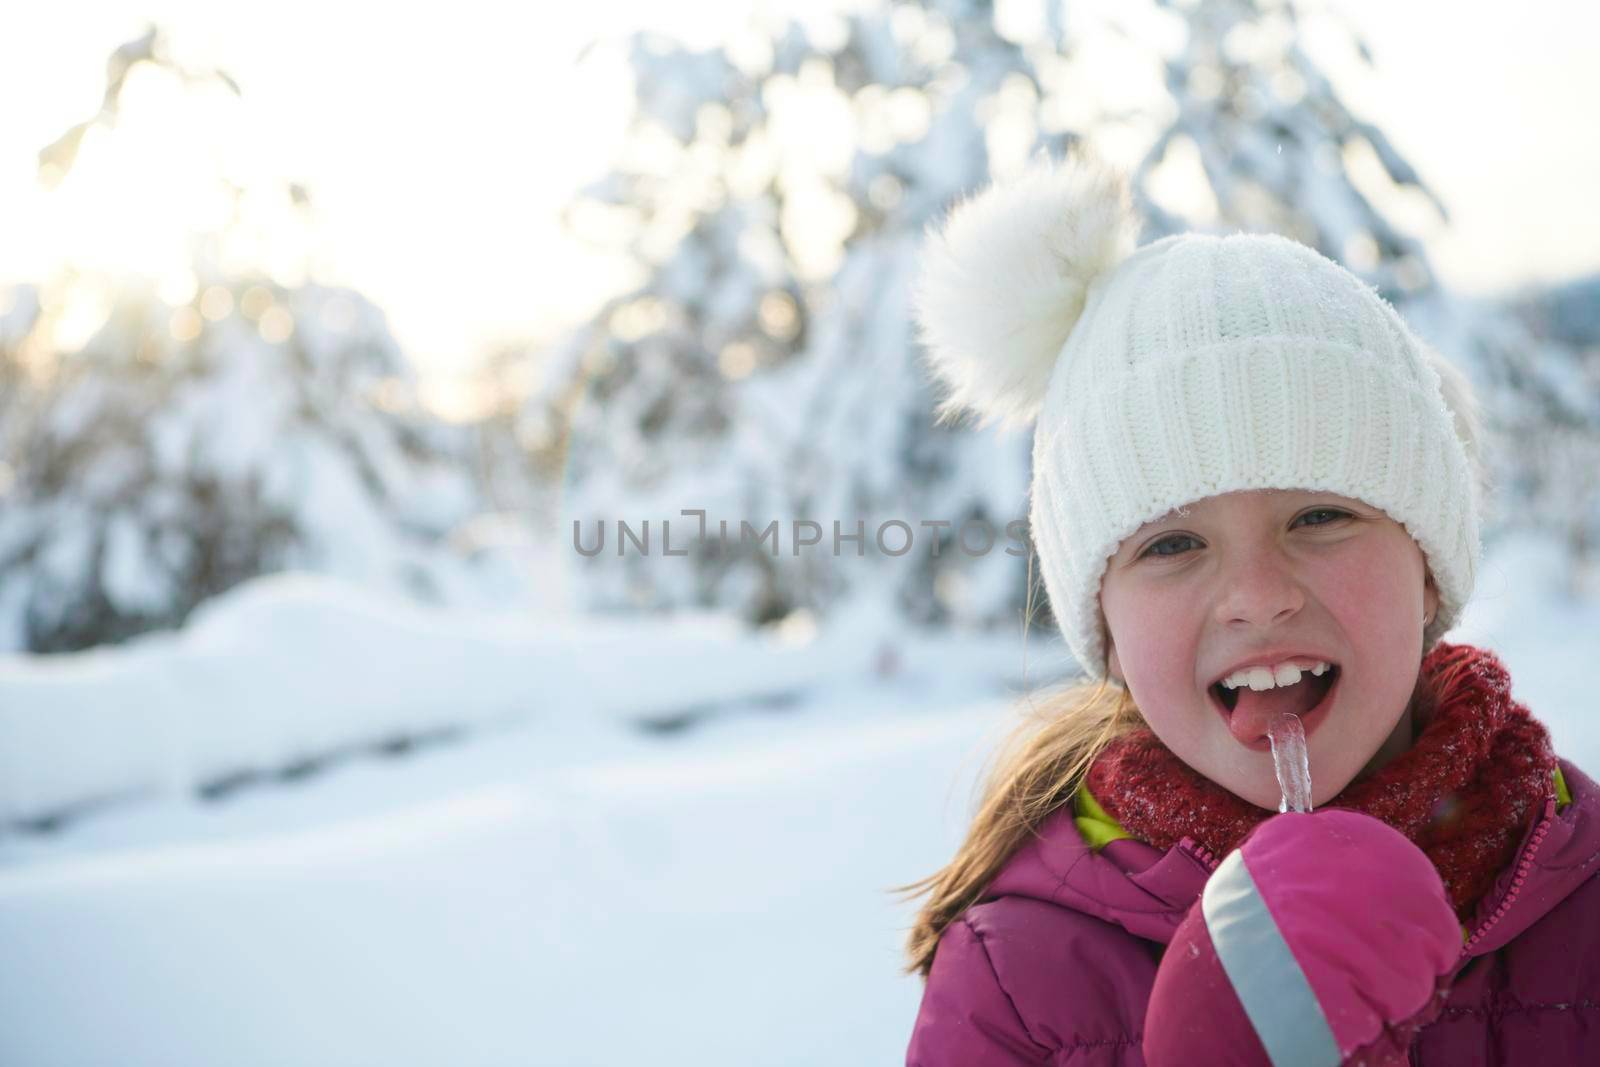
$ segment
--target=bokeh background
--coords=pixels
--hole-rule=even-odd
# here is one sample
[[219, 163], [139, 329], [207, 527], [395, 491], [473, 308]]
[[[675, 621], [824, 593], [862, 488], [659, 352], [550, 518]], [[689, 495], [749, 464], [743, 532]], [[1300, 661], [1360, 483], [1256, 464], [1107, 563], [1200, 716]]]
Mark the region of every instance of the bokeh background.
[[[960, 839], [984, 758], [1036, 692], [1073, 674], [1026, 554], [968, 550], [1025, 513], [1029, 440], [935, 421], [906, 302], [921, 234], [961, 195], [1082, 140], [1131, 174], [1147, 240], [1183, 230], [1284, 232], [1367, 279], [1478, 385], [1490, 431], [1494, 502], [1476, 598], [1452, 638], [1494, 647], [1563, 756], [1600, 771], [1589, 666], [1600, 648], [1600, 146], [1587, 112], [1600, 91], [1593, 6], [1227, 0], [595, 3], [516, 11], [480, 3], [411, 10], [293, 1], [267, 6], [174, 2], [35, 5], [7, 14], [0, 46], [0, 583], [0, 1065], [867, 1064], [900, 1059], [921, 992], [899, 959], [913, 907], [888, 891], [942, 865]], [[873, 537], [893, 521], [916, 534], [902, 554]], [[820, 544], [794, 548], [797, 520], [818, 524]], [[736, 537], [778, 523], [778, 547]], [[730, 541], [692, 539], [701, 514]]]

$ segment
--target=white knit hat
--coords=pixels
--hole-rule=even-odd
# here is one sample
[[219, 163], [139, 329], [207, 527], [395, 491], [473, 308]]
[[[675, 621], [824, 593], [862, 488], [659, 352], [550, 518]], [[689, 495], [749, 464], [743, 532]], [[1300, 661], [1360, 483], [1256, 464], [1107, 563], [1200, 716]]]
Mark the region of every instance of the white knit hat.
[[1439, 610], [1423, 632], [1426, 649], [1453, 625], [1472, 590], [1481, 547], [1475, 421], [1467, 380], [1415, 337], [1391, 306], [1353, 274], [1308, 247], [1275, 235], [1174, 235], [1133, 251], [1138, 228], [1123, 180], [1083, 158], [1060, 164], [1037, 164], [1014, 182], [993, 186], [953, 209], [942, 231], [931, 233], [915, 299], [930, 369], [950, 388], [941, 415], [974, 409], [981, 425], [1025, 426], [1035, 419], [1030, 521], [1052, 610], [1080, 666], [1094, 679], [1106, 673], [1098, 594], [1106, 562], [1126, 536], [1175, 508], [1217, 494], [1260, 488], [1322, 490], [1365, 501], [1403, 525], [1423, 551], [1439, 592]]

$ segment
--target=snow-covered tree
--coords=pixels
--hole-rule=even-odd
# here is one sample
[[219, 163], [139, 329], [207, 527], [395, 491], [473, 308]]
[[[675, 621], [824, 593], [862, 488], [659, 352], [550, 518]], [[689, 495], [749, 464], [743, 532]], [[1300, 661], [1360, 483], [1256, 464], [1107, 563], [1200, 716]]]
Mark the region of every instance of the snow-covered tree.
[[8, 647], [48, 651], [82, 647], [180, 623], [199, 602], [257, 574], [300, 567], [440, 598], [441, 544], [455, 526], [475, 512], [478, 498], [461, 461], [461, 431], [435, 423], [417, 408], [410, 371], [376, 308], [353, 292], [313, 286], [285, 289], [263, 281], [207, 284], [193, 305], [170, 309], [152, 292], [126, 291], [105, 324], [83, 350], [55, 355], [48, 378], [29, 387], [30, 411], [9, 411], [5, 425], [9, 483], [0, 512], [0, 614]]
[[1456, 300], [1446, 332], [1457, 349], [1472, 352], [1489, 384], [1491, 426], [1495, 434], [1496, 529], [1534, 529], [1554, 532], [1565, 548], [1569, 593], [1575, 596], [1600, 594], [1600, 277], [1590, 276], [1564, 284], [1536, 288], [1499, 299]]
[[[260, 573], [305, 568], [438, 599], [469, 592], [473, 567], [449, 544], [450, 533], [484, 506], [467, 459], [468, 431], [439, 423], [418, 404], [414, 376], [378, 309], [356, 292], [309, 283], [285, 284], [254, 268], [221, 267], [223, 232], [196, 239], [187, 296], [133, 277], [84, 278], [75, 273], [11, 291], [0, 324], [0, 648], [51, 651], [85, 647], [181, 623], [198, 603]], [[161, 35], [155, 30], [113, 52], [102, 108], [40, 153], [41, 179], [55, 186], [77, 165], [86, 130], [116, 124], [127, 73], [141, 62], [165, 68], [184, 81], [199, 77], [167, 60]], [[83, 345], [61, 343], [61, 321], [91, 287], [111, 295], [105, 320]], [[306, 202], [303, 188], [281, 188], [287, 212]]]
[[[638, 106], [627, 155], [572, 211], [579, 228], [618, 221], [631, 232], [629, 251], [646, 281], [610, 304], [552, 358], [527, 416], [569, 433], [567, 516], [584, 519], [676, 519], [682, 509], [704, 509], [709, 523], [783, 524], [781, 549], [742, 542], [693, 549], [687, 561], [603, 553], [590, 563], [593, 588], [602, 603], [723, 604], [765, 621], [799, 608], [824, 609], [842, 596], [889, 597], [918, 620], [1015, 618], [1025, 596], [1025, 561], [1003, 552], [1006, 523], [1023, 516], [1027, 442], [933, 425], [934, 398], [917, 358], [906, 304], [922, 230], [955, 198], [987, 178], [993, 146], [1019, 162], [1036, 146], [1060, 151], [1072, 137], [1065, 129], [1040, 129], [1039, 108], [1059, 55], [1060, 29], [1027, 45], [999, 33], [989, 4], [945, 0], [753, 29], [727, 47], [698, 53], [650, 35], [630, 43]], [[999, 532], [999, 548], [969, 555], [956, 544], [963, 522], [980, 519]], [[914, 545], [903, 557], [880, 554], [875, 534], [893, 519], [910, 526]], [[797, 518], [819, 523], [824, 543], [796, 556], [787, 536]], [[845, 537], [864, 529], [863, 559], [851, 541], [833, 556], [833, 522]], [[904, 533], [886, 534], [886, 552], [900, 551]]]
[[[1173, 113], [1141, 160], [1134, 176], [1137, 202], [1147, 217], [1146, 236], [1151, 239], [1195, 229], [1280, 233], [1311, 246], [1351, 268], [1392, 301], [1401, 302], [1434, 289], [1437, 281], [1421, 240], [1399, 229], [1363, 189], [1356, 172], [1363, 161], [1393, 190], [1406, 189], [1447, 217], [1444, 205], [1377, 125], [1354, 114], [1302, 43], [1299, 12], [1293, 3], [1261, 0], [1214, 0], [1185, 4], [1161, 0], [1158, 6], [1182, 19], [1184, 46], [1162, 62]], [[1200, 210], [1164, 206], [1157, 190], [1164, 167], [1186, 173], [1187, 189], [1200, 189], [1206, 202]], [[1363, 40], [1353, 33], [1346, 42], [1370, 63], [1372, 57]]]

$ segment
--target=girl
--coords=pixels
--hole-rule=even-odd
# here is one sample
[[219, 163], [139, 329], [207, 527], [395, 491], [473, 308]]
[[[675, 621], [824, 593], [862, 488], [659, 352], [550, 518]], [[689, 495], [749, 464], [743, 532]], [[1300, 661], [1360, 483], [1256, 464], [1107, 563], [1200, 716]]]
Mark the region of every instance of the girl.
[[[1003, 1064], [1541, 1065], [1600, 1061], [1600, 789], [1552, 752], [1546, 729], [1510, 697], [1510, 679], [1492, 652], [1440, 642], [1470, 595], [1480, 551], [1477, 424], [1466, 379], [1424, 347], [1376, 292], [1315, 251], [1280, 237], [1179, 235], [1134, 250], [1136, 228], [1123, 182], [1080, 158], [993, 188], [957, 208], [931, 241], [916, 303], [932, 370], [951, 389], [941, 415], [967, 409], [1011, 427], [1035, 421], [1030, 520], [1053, 613], [1091, 684], [1063, 692], [997, 762], [966, 840], [949, 866], [906, 889], [930, 893], [909, 937], [910, 968], [927, 979], [906, 1062], [914, 1067]], [[1269, 729], [1286, 712], [1300, 719], [1309, 763], [1312, 811], [1283, 813]]]

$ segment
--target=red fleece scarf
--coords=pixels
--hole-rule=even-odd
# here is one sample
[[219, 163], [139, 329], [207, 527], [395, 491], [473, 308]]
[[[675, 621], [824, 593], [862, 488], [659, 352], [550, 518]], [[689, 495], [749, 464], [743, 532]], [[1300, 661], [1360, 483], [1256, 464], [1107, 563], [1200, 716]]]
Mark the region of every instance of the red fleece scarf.
[[[1420, 685], [1432, 692], [1434, 708], [1412, 747], [1366, 779], [1355, 781], [1326, 804], [1370, 814], [1400, 831], [1433, 860], [1460, 918], [1464, 919], [1513, 857], [1525, 830], [1553, 789], [1554, 756], [1547, 729], [1511, 698], [1508, 673], [1494, 653], [1469, 646], [1440, 643], [1424, 657]], [[1169, 750], [1148, 728], [1142, 728], [1110, 745], [1087, 773], [1088, 791], [1132, 836], [1166, 850], [1188, 835], [1220, 857], [1235, 848], [1256, 824], [1276, 813], [1252, 805], [1193, 770]]]

